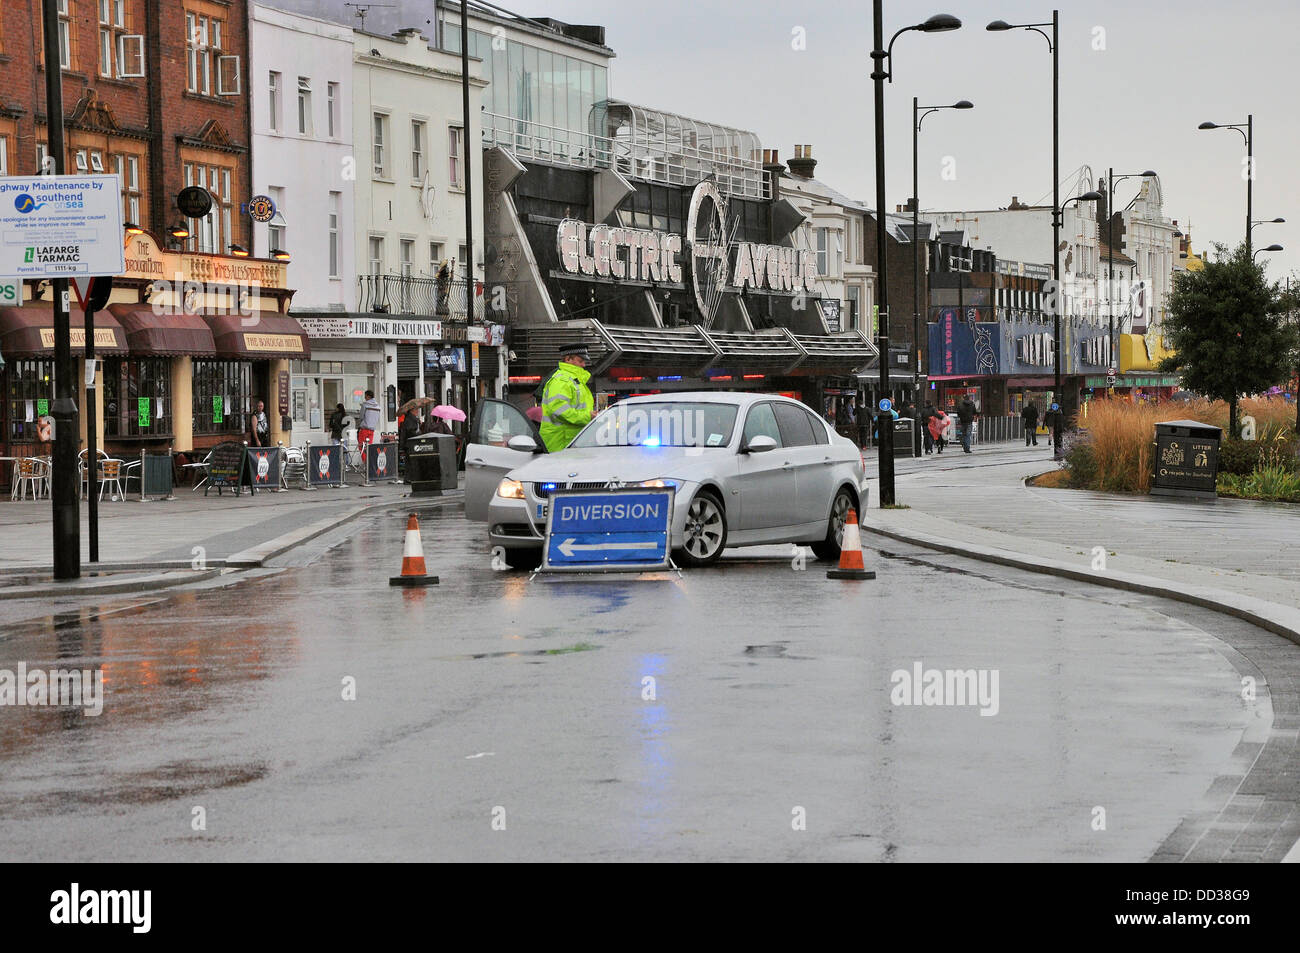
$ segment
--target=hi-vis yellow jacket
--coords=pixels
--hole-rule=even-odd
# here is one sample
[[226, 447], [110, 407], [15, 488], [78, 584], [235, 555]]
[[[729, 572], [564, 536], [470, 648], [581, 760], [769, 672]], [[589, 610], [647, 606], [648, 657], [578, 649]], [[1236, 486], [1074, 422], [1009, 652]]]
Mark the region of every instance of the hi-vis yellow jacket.
[[594, 407], [594, 398], [587, 384], [591, 377], [590, 372], [574, 364], [560, 361], [557, 371], [552, 374], [545, 385], [542, 402], [543, 418], [539, 429], [541, 437], [549, 453], [564, 449], [592, 419]]

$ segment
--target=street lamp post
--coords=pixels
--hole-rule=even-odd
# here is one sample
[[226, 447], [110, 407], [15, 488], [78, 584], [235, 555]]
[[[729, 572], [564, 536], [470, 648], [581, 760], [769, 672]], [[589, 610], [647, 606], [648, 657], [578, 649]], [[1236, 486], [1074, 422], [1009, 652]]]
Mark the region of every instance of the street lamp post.
[[1276, 252], [1284, 250], [1284, 247], [1280, 244], [1275, 243], [1255, 251], [1252, 255], [1252, 261], [1253, 263], [1259, 254], [1269, 252]]
[[[892, 46], [899, 35], [911, 31], [931, 33], [952, 31], [961, 27], [961, 21], [954, 16], [943, 14], [933, 16], [922, 23], [897, 30], [885, 46], [883, 31], [883, 0], [873, 0], [873, 71], [871, 75], [874, 85], [874, 116], [878, 289], [877, 293], [879, 368], [879, 389], [881, 397], [889, 392], [888, 339], [887, 237], [885, 179], [884, 83], [887, 78], [892, 83]], [[880, 407], [878, 398], [877, 409], [879, 499], [881, 506], [893, 506], [895, 497], [892, 416]]]
[[1201, 130], [1218, 129], [1233, 129], [1242, 134], [1247, 148], [1247, 168], [1246, 172], [1247, 190], [1246, 229], [1245, 237], [1247, 254], [1251, 255], [1251, 236], [1253, 212], [1253, 181], [1255, 174], [1253, 155], [1253, 114], [1248, 114], [1247, 123], [1221, 124], [1207, 121], [1202, 123], [1197, 128]]
[[[915, 360], [913, 399], [916, 410], [919, 414], [919, 381], [922, 351], [920, 339], [920, 280], [918, 143], [921, 124], [930, 113], [943, 109], [973, 109], [973, 104], [965, 99], [950, 105], [919, 107], [917, 97], [913, 97], [913, 188], [912, 192], [913, 228], [912, 236], [914, 252], [914, 302], [913, 345], [916, 351]], [[915, 421], [913, 455], [919, 458], [921, 451], [920, 417]]]
[[1108, 263], [1107, 268], [1108, 285], [1107, 290], [1107, 302], [1109, 315], [1108, 366], [1118, 369], [1115, 359], [1115, 338], [1113, 270], [1113, 225], [1115, 213], [1113, 199], [1115, 182], [1135, 177], [1156, 177], [1156, 173], [1149, 169], [1142, 173], [1126, 174], [1116, 177], [1112, 166], [1108, 171], [1106, 190], [1107, 240]]

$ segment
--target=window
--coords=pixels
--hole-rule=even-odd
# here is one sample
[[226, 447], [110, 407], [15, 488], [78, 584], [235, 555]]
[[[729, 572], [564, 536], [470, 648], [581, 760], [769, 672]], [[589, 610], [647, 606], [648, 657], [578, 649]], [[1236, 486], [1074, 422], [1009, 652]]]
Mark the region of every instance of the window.
[[279, 95], [281, 74], [272, 70], [269, 74], [268, 86], [269, 98], [269, 129], [273, 132], [278, 131], [280, 126], [279, 119], [280, 108]]
[[77, 171], [84, 173], [89, 169], [86, 150], [78, 150], [75, 155], [75, 164]]
[[170, 359], [165, 357], [106, 360], [104, 368], [104, 436], [122, 437], [172, 434], [173, 409], [170, 398]]
[[412, 308], [411, 294], [412, 260], [414, 241], [407, 239], [400, 239], [400, 272], [402, 280], [401, 289], [401, 309], [405, 312], [410, 312]]
[[8, 175], [8, 138], [0, 135], [0, 175]]
[[422, 121], [412, 121], [411, 125], [412, 131], [412, 159], [411, 166], [413, 180], [420, 180], [426, 170], [424, 158], [425, 148], [425, 130], [426, 124]]
[[462, 244], [458, 246], [458, 260], [457, 264], [458, 272], [462, 277], [466, 274], [467, 266], [467, 259], [468, 259], [466, 246]]
[[329, 260], [329, 268], [328, 277], [333, 278], [339, 278], [339, 227], [340, 205], [341, 193], [332, 191], [329, 195], [328, 228]]
[[844, 330], [855, 330], [859, 328], [860, 302], [860, 287], [856, 285], [847, 285], [846, 290], [846, 320], [844, 324]]
[[70, 23], [69, 0], [58, 0], [57, 6], [59, 19], [58, 28], [58, 41], [61, 69], [72, 69], [71, 27]]
[[818, 275], [828, 275], [828, 229], [823, 227], [815, 229], [816, 237], [816, 265]]
[[192, 408], [194, 434], [244, 433], [247, 422], [245, 415], [251, 411], [252, 367], [250, 362], [197, 360], [193, 360]]
[[298, 77], [298, 131], [300, 135], [311, 136], [313, 129], [312, 119], [311, 90], [310, 79], [306, 77]]
[[232, 207], [234, 203], [232, 188], [232, 169], [198, 161], [185, 161], [185, 185], [202, 187], [208, 190], [213, 199], [213, 206], [208, 215], [201, 219], [189, 219], [190, 238], [185, 242], [188, 250], [222, 254], [235, 237], [232, 228]]
[[241, 89], [240, 60], [238, 56], [224, 54], [224, 22], [218, 18], [186, 12], [187, 40], [187, 91], [206, 96], [239, 96]]
[[336, 138], [338, 126], [338, 97], [339, 83], [327, 83], [327, 129], [329, 138]]
[[48, 147], [46, 142], [39, 142], [36, 147], [37, 153], [37, 164], [38, 174], [53, 174], [54, 170], [53, 165], [48, 154]]
[[812, 430], [814, 442], [817, 444], [828, 444], [829, 440], [826, 424], [824, 421], [808, 411], [803, 411], [808, 420]]
[[748, 445], [755, 436], [767, 436], [776, 441], [777, 447], [781, 446], [781, 436], [771, 403], [760, 403], [751, 408], [747, 417], [741, 443], [742, 448]]
[[127, 34], [126, 11], [125, 0], [98, 0], [99, 44], [99, 71], [101, 76], [117, 78], [137, 78], [143, 76], [143, 36]]
[[429, 249], [429, 257], [430, 263], [429, 274], [436, 276], [444, 260], [444, 245], [440, 242], [430, 242]]
[[808, 415], [801, 408], [792, 404], [778, 403], [773, 406], [783, 438], [782, 442], [785, 447], [807, 446], [817, 442], [814, 435]]
[[388, 116], [381, 113], [373, 113], [373, 165], [374, 175], [381, 178], [387, 178], [387, 155], [386, 150], [388, 123]]
[[142, 221], [140, 201], [139, 156], [116, 154], [111, 157], [113, 172], [119, 177], [123, 206], [124, 221], [139, 225]]
[[36, 442], [41, 403], [45, 401], [47, 414], [54, 397], [53, 387], [54, 365], [52, 360], [11, 359], [7, 362], [8, 388], [4, 395], [3, 414], [5, 422], [3, 434], [11, 442]]
[[285, 189], [281, 187], [269, 187], [268, 194], [276, 206], [276, 213], [268, 224], [268, 237], [269, 249], [273, 251], [287, 249], [287, 220], [285, 216]]
[[384, 266], [384, 240], [382, 237], [370, 236], [369, 241], [370, 273], [374, 275], [382, 274]]
[[463, 131], [460, 127], [452, 126], [449, 130], [448, 152], [449, 158], [449, 183], [452, 188], [462, 189], [464, 187], [461, 161], [463, 140]]

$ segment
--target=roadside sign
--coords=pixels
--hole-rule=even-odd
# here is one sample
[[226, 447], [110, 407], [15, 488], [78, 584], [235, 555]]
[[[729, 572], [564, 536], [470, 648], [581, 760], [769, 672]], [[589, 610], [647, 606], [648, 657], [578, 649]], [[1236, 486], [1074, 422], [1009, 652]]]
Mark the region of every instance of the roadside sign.
[[121, 193], [117, 175], [91, 175], [87, 176], [61, 176], [5, 177], [0, 180], [0, 276], [27, 279], [121, 274], [125, 269]]
[[879, 407], [882, 412], [887, 412], [891, 410], [892, 406], [892, 401], [888, 398], [882, 398], [879, 403]]
[[648, 571], [671, 568], [669, 548], [675, 490], [632, 488], [591, 491], [564, 491], [553, 494], [548, 509], [542, 571], [598, 572], [621, 571]]

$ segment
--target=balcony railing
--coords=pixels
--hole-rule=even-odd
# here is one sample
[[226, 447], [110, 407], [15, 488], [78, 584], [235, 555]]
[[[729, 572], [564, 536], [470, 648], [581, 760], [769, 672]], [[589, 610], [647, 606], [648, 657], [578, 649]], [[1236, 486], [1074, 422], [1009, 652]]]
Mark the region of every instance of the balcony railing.
[[[358, 309], [362, 312], [419, 315], [430, 315], [443, 320], [467, 320], [465, 280], [461, 278], [446, 280], [389, 274], [367, 274], [358, 276]], [[474, 299], [474, 319], [481, 320], [484, 314], [484, 299], [480, 283]]]

